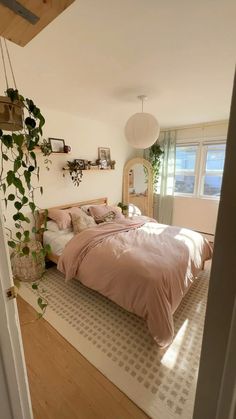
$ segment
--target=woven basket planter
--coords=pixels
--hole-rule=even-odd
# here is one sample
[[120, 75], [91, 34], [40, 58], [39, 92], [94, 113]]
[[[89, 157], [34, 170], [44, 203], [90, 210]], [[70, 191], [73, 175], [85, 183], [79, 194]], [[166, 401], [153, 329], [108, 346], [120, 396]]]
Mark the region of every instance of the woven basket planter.
[[[12, 269], [14, 278], [23, 281], [36, 281], [40, 279], [43, 275], [45, 271], [45, 258], [39, 252], [42, 247], [41, 243], [37, 241], [31, 241], [28, 245], [30, 251], [29, 255], [20, 256], [19, 253], [14, 253], [11, 258], [12, 264]], [[33, 258], [31, 251], [35, 251], [37, 254], [36, 258]]]

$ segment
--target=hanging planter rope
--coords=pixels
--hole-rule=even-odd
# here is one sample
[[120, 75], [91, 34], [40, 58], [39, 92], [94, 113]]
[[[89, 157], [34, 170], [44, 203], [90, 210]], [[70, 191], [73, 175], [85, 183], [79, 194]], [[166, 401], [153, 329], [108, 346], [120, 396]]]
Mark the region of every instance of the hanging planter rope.
[[[23, 106], [21, 102], [17, 100], [13, 100], [6, 96], [0, 96], [0, 127], [2, 130], [13, 131], [23, 130], [23, 123], [24, 119]], [[10, 89], [9, 88], [4, 52], [3, 47], [2, 40], [0, 37], [0, 46], [3, 66], [6, 85], [6, 90]], [[5, 48], [5, 53], [9, 64], [14, 85], [17, 91], [16, 83], [11, 62], [6, 40], [4, 38]]]

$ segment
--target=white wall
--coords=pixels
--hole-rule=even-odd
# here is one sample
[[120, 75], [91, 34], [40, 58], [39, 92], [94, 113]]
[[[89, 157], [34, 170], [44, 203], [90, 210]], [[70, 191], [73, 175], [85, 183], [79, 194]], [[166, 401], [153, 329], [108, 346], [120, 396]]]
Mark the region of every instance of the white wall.
[[[212, 234], [215, 234], [216, 223], [218, 211], [219, 201], [212, 199], [205, 199], [175, 196], [174, 200], [173, 221], [173, 225], [177, 225]], [[185, 143], [193, 141], [203, 141], [201, 142], [212, 140], [225, 140], [227, 136], [228, 123], [224, 121], [223, 122], [200, 125], [193, 127], [188, 127], [177, 129], [177, 143]]]
[[[90, 199], [101, 197], [108, 197], [109, 203], [116, 203], [122, 199], [122, 188], [123, 168], [126, 161], [133, 156], [134, 151], [128, 144], [124, 137], [122, 127], [82, 117], [60, 112], [54, 110], [41, 107], [41, 111], [45, 117], [46, 121], [44, 129], [44, 138], [52, 137], [65, 139], [65, 143], [71, 146], [72, 150], [69, 154], [52, 154], [48, 157], [53, 161], [48, 172], [43, 163], [44, 158], [40, 153], [36, 153], [40, 168], [40, 180], [39, 185], [43, 186], [44, 191], [42, 197], [39, 191], [36, 197], [36, 202], [39, 207], [43, 208]], [[78, 187], [74, 186], [67, 171], [64, 178], [62, 168], [66, 164], [67, 160], [78, 158], [92, 160], [98, 159], [98, 147], [105, 147], [110, 147], [111, 151], [111, 158], [116, 161], [115, 170], [103, 171], [93, 171], [83, 172], [83, 177], [82, 181]], [[12, 212], [10, 207], [7, 212], [9, 226], [13, 223], [10, 216]]]
[[219, 202], [218, 200], [213, 200], [196, 198], [182, 197], [174, 197], [173, 225], [175, 225], [193, 229], [199, 231], [211, 234], [215, 233], [216, 222], [218, 210]]

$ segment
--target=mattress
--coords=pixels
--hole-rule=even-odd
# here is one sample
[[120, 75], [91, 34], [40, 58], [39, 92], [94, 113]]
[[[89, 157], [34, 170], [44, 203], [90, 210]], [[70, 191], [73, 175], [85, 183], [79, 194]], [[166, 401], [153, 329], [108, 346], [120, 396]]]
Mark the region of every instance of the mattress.
[[43, 244], [46, 245], [50, 245], [52, 253], [58, 256], [60, 256], [62, 253], [66, 244], [74, 237], [74, 233], [72, 232], [66, 232], [68, 233], [60, 232], [61, 233], [50, 231], [45, 231], [43, 237]]

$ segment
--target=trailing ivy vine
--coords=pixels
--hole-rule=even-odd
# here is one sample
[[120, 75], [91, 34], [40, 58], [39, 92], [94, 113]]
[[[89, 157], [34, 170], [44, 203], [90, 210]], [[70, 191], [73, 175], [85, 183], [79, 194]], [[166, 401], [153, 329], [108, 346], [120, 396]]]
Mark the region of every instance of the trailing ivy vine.
[[[31, 239], [31, 233], [36, 234], [44, 231], [46, 226], [36, 229], [36, 213], [37, 209], [35, 201], [35, 195], [38, 190], [42, 195], [43, 191], [43, 186], [35, 186], [35, 181], [39, 182], [39, 169], [36, 156], [35, 149], [40, 146], [43, 133], [42, 129], [45, 123], [45, 120], [40, 110], [31, 99], [25, 98], [21, 95], [15, 89], [9, 88], [6, 93], [13, 103], [15, 100], [20, 101], [27, 115], [24, 120], [24, 126], [21, 131], [4, 133], [0, 128], [0, 187], [6, 208], [7, 208], [10, 201], [13, 205], [14, 209], [13, 217], [15, 230], [8, 229], [8, 246], [21, 256], [29, 255], [30, 251], [29, 243]], [[39, 252], [41, 257], [44, 257], [51, 247], [45, 245]], [[38, 299], [38, 303], [43, 312], [45, 309], [45, 303], [40, 296]], [[32, 228], [29, 227], [31, 221], [26, 212], [31, 212], [34, 223]], [[45, 154], [42, 147], [42, 153], [48, 157], [49, 151], [47, 147]], [[37, 253], [32, 251], [32, 257], [37, 258]], [[34, 289], [38, 289], [38, 285], [34, 284]], [[45, 145], [45, 139], [41, 144]]]
[[153, 172], [153, 187], [155, 193], [156, 191], [156, 186], [158, 182], [159, 178], [161, 162], [162, 161], [162, 157], [164, 153], [159, 144], [155, 143], [148, 149], [148, 154], [147, 158], [150, 162], [152, 166]]

